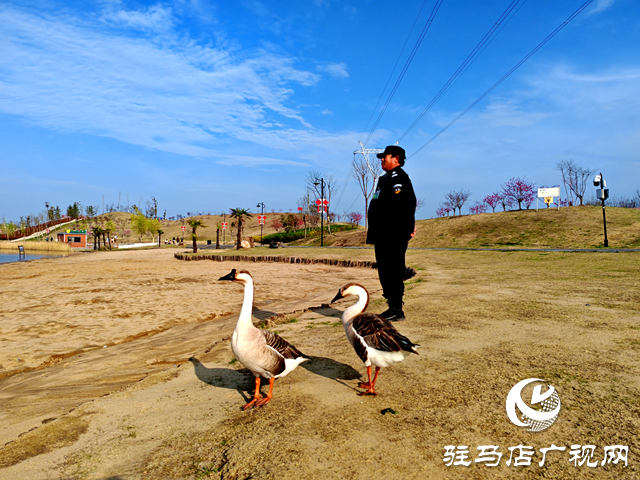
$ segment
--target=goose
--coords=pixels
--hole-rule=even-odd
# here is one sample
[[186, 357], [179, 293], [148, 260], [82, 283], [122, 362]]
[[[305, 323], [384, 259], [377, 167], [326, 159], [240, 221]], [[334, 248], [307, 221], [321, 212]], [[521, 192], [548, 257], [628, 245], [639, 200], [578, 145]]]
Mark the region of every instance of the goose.
[[[361, 382], [358, 386], [367, 390], [358, 395], [377, 395], [375, 384], [381, 368], [390, 366], [402, 361], [411, 354], [419, 355], [415, 349], [421, 345], [412, 343], [408, 338], [400, 334], [390, 321], [378, 315], [370, 313], [363, 313], [369, 302], [369, 294], [365, 287], [354, 283], [350, 283], [342, 287], [330, 303], [354, 294], [359, 298], [356, 303], [345, 310], [342, 316], [342, 323], [345, 329], [347, 338], [358, 356], [364, 363], [367, 369], [368, 383]], [[375, 374], [372, 381], [371, 370], [372, 363], [375, 367]]]
[[[244, 298], [240, 314], [231, 341], [231, 347], [236, 359], [239, 361], [255, 375], [255, 391], [253, 400], [244, 405], [243, 410], [263, 406], [271, 400], [274, 382], [275, 378], [284, 377], [292, 371], [301, 363], [310, 359], [293, 346], [274, 333], [256, 328], [252, 322], [251, 316], [253, 300], [253, 280], [248, 271], [233, 269], [229, 274], [220, 278], [221, 281], [234, 281], [240, 283], [244, 286]], [[269, 379], [269, 390], [266, 397], [261, 397], [260, 392], [261, 378]]]

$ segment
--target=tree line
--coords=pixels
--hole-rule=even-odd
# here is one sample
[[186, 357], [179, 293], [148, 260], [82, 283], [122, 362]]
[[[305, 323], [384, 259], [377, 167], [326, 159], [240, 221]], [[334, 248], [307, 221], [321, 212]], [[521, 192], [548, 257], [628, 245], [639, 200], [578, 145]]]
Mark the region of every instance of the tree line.
[[[537, 198], [537, 190], [536, 185], [525, 178], [515, 177], [500, 185], [500, 189], [484, 197], [481, 202], [477, 201], [469, 206], [468, 202], [472, 192], [465, 190], [453, 190], [445, 194], [445, 198], [439, 205], [435, 212], [437, 217], [449, 216], [449, 213], [462, 215], [462, 207], [467, 203], [470, 214], [485, 213], [490, 207], [494, 213], [495, 209], [501, 206], [504, 212], [508, 209], [529, 209]], [[593, 197], [586, 197], [587, 188], [596, 170], [578, 165], [572, 160], [561, 160], [555, 166], [560, 173], [564, 190], [564, 198], [558, 198], [553, 202], [546, 203], [547, 209], [554, 205], [562, 207], [577, 205], [600, 205], [600, 202]], [[608, 205], [629, 208], [640, 208], [640, 188], [630, 197], [613, 197], [608, 200]]]

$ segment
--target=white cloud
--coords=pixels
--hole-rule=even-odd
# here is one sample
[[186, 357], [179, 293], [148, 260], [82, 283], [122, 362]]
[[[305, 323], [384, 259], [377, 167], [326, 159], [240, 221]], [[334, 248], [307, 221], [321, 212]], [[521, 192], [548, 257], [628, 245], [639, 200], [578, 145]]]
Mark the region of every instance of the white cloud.
[[587, 13], [587, 15], [591, 15], [599, 13], [609, 8], [614, 2], [614, 0], [597, 0], [590, 9]]
[[112, 2], [106, 4], [102, 16], [102, 20], [108, 23], [145, 31], [165, 31], [169, 30], [173, 27], [174, 21], [172, 11], [159, 4], [148, 7], [146, 10], [138, 11], [119, 9], [120, 2]]
[[603, 71], [590, 71], [586, 73], [577, 72], [571, 67], [564, 65], [559, 65], [549, 68], [545, 68], [528, 81], [534, 90], [529, 93], [532, 97], [544, 98], [555, 104], [556, 108], [566, 111], [568, 109], [581, 111], [602, 108], [607, 105], [620, 103], [620, 111], [637, 111], [637, 106], [640, 102], [637, 93], [640, 89], [640, 68], [627, 67], [623, 69]]
[[349, 78], [349, 75], [347, 71], [347, 65], [343, 63], [332, 63], [324, 66], [320, 66], [319, 69], [328, 73], [332, 76], [336, 78]]
[[[311, 127], [291, 103], [294, 86], [313, 87], [319, 80], [319, 75], [295, 68], [293, 59], [265, 51], [247, 52], [228, 51], [181, 37], [133, 38], [78, 25], [80, 21], [39, 16], [6, 7], [0, 9], [0, 22], [4, 25], [0, 45], [4, 59], [0, 66], [0, 112], [22, 116], [34, 124], [60, 130], [97, 134], [133, 144], [180, 154], [205, 157], [215, 156], [220, 141], [241, 140], [284, 149], [299, 149], [332, 136], [324, 132], [309, 132]], [[142, 14], [117, 9], [112, 4], [112, 11], [118, 11], [116, 18], [129, 25], [152, 28], [168, 25], [169, 10], [153, 7]]]
[[265, 157], [238, 155], [218, 155], [216, 158], [217, 163], [225, 165], [248, 167], [254, 167], [272, 165], [304, 167], [309, 166], [308, 162], [295, 161]]

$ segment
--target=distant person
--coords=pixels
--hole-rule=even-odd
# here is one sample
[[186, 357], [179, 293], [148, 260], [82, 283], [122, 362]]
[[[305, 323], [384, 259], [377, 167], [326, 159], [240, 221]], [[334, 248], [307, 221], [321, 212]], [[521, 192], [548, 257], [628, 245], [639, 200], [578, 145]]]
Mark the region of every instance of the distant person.
[[404, 281], [406, 273], [405, 256], [409, 241], [415, 234], [415, 220], [416, 198], [410, 178], [402, 168], [406, 159], [405, 149], [395, 145], [386, 147], [383, 153], [377, 154], [385, 174], [379, 177], [368, 211], [368, 229], [366, 243], [373, 244], [380, 282], [389, 308], [380, 315], [392, 322], [405, 319], [403, 309]]

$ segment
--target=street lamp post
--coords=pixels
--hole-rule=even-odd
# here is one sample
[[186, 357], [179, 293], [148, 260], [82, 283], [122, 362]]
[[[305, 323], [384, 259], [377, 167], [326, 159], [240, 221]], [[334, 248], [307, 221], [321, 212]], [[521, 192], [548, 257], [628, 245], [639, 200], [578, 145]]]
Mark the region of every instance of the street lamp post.
[[263, 243], [263, 239], [264, 211], [265, 206], [263, 202], [261, 202], [257, 204], [258, 205], [256, 206], [261, 208], [261, 216], [263, 217], [260, 222], [261, 232], [261, 244]]
[[323, 230], [324, 208], [324, 182], [323, 178], [320, 178], [320, 182], [314, 182], [314, 186], [320, 184], [321, 186], [321, 203], [319, 207], [321, 215], [321, 248], [323, 245]]
[[604, 247], [608, 247], [608, 241], [606, 225], [605, 201], [609, 196], [609, 190], [604, 187], [607, 187], [601, 172], [600, 175], [596, 175], [594, 182], [594, 186], [600, 186], [600, 189], [596, 190], [596, 195], [602, 202], [603, 219], [604, 229]]

